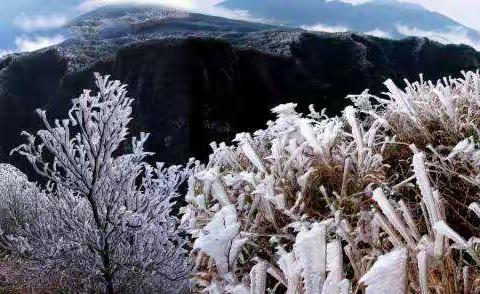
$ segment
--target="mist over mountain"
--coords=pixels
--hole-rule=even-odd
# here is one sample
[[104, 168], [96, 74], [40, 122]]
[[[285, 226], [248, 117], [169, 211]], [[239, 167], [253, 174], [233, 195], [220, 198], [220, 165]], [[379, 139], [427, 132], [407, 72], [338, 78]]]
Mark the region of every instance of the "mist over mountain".
[[[445, 43], [465, 44], [480, 49], [480, 36], [478, 32], [463, 25], [441, 14], [427, 10], [419, 5], [401, 2], [394, 0], [374, 0], [361, 4], [354, 5], [337, 0], [330, 1], [324, 0], [277, 0], [256, 1], [252, 0], [226, 0], [213, 7], [203, 3], [196, 11], [206, 14], [214, 14], [218, 16], [240, 18], [276, 25], [294, 27], [302, 27], [312, 31], [342, 32], [346, 31], [359, 32], [374, 36], [398, 39], [407, 36], [427, 37], [438, 42]], [[65, 40], [74, 38], [71, 33], [70, 23], [83, 13], [101, 5], [102, 1], [62, 0], [35, 0], [31, 1], [21, 0], [6, 2], [0, 11], [0, 56], [13, 52], [33, 51], [37, 49], [60, 43]], [[179, 2], [162, 0], [157, 3], [169, 3], [173, 5], [180, 5], [187, 1]], [[155, 3], [155, 1], [126, 0], [118, 2], [125, 3], [147, 2]], [[115, 0], [105, 1], [105, 3], [116, 3]]]
[[479, 48], [480, 34], [476, 31], [461, 24], [441, 14], [427, 10], [419, 5], [400, 2], [396, 0], [375, 0], [355, 5], [336, 0], [332, 1], [320, 0], [300, 0], [296, 1], [286, 0], [267, 0], [263, 1], [249, 0], [227, 0], [217, 5], [225, 8], [237, 10], [244, 10], [254, 17], [263, 19], [269, 22], [289, 26], [304, 27], [312, 30], [325, 31], [352, 31], [392, 38], [401, 38], [407, 36], [417, 36], [426, 37], [444, 43], [462, 43]]
[[5, 1], [0, 10], [0, 56], [13, 52], [17, 52], [32, 51], [58, 43], [70, 37], [68, 30], [65, 27], [69, 20], [81, 14], [77, 8], [79, 0], [64, 0], [60, 1], [54, 0], [19, 0], [17, 1]]

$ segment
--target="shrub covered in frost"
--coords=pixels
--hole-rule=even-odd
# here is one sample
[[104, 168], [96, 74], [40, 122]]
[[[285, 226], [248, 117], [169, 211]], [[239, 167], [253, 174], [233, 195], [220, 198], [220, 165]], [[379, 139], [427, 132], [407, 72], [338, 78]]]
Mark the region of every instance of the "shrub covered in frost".
[[9, 238], [10, 249], [29, 261], [29, 266], [38, 270], [59, 272], [68, 277], [77, 279], [82, 291], [98, 291], [104, 289], [108, 294], [117, 290], [139, 292], [165, 291], [178, 292], [184, 286], [187, 269], [183, 248], [186, 242], [178, 233], [176, 219], [171, 214], [178, 187], [187, 175], [186, 169], [175, 166], [167, 168], [159, 164], [154, 168], [143, 160], [150, 154], [142, 149], [149, 135], [141, 134], [140, 138], [133, 138], [128, 152], [122, 153], [129, 131], [133, 99], [127, 97], [125, 86], [116, 81], [109, 81], [107, 77], [96, 75], [96, 81], [99, 91], [95, 96], [86, 90], [78, 99], [74, 99], [66, 120], [49, 122], [44, 111], [38, 111], [46, 128], [35, 135], [24, 132], [27, 142], [15, 150], [27, 158], [35, 170], [49, 181], [45, 194], [37, 209], [37, 216]]
[[261, 293], [267, 292], [308, 293], [351, 293], [363, 288], [368, 293], [451, 293], [480, 291], [479, 249], [480, 223], [480, 205], [475, 202], [480, 194], [480, 77], [479, 73], [468, 72], [458, 79], [447, 78], [436, 83], [422, 81], [407, 85], [402, 91], [391, 80], [385, 83], [388, 89], [385, 98], [373, 97], [367, 93], [351, 97], [355, 106], [346, 107], [341, 117], [328, 117], [312, 108], [307, 116], [296, 113], [294, 104], [281, 105], [273, 109], [276, 119], [267, 123], [266, 129], [250, 134], [239, 134], [232, 145], [212, 143], [213, 152], [206, 164], [197, 162], [188, 181], [189, 186], [182, 221], [188, 228], [194, 242], [191, 254], [194, 265], [193, 279], [197, 288], [216, 293]]
[[35, 184], [29, 182], [26, 175], [16, 168], [8, 164], [0, 164], [0, 232], [4, 235], [8, 235], [13, 234], [32, 221], [36, 216], [36, 208], [40, 191]]

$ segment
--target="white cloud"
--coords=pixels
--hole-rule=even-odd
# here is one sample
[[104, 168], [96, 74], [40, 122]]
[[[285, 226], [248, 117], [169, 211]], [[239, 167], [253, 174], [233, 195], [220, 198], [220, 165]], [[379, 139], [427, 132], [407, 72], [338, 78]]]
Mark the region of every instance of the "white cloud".
[[377, 28], [373, 30], [365, 32], [365, 34], [370, 35], [381, 38], [392, 38], [392, 36], [387, 32], [381, 30]]
[[[303, 29], [311, 31], [319, 31], [333, 33], [350, 31], [349, 27], [343, 26], [331, 26], [323, 24], [315, 24], [317, 25], [309, 26], [302, 26]], [[363, 32], [364, 34], [371, 35], [376, 37], [385, 38], [392, 38], [392, 36], [387, 32], [381, 30], [377, 28], [378, 29], [370, 30], [372, 31]]]
[[68, 18], [64, 16], [55, 15], [45, 16], [40, 15], [34, 16], [28, 16], [24, 14], [16, 17], [13, 22], [14, 26], [24, 31], [34, 31], [50, 29], [57, 28], [64, 26], [67, 22]]
[[2, 58], [2, 57], [7, 55], [10, 54], [14, 53], [14, 51], [10, 50], [4, 50], [0, 49], [0, 58]]
[[255, 18], [250, 15], [248, 11], [244, 10], [233, 10], [227, 9], [220, 7], [215, 7], [211, 6], [213, 7], [197, 8], [192, 10], [192, 11], [210, 15], [228, 18], [230, 19], [243, 20], [255, 22], [265, 22], [265, 19]]
[[345, 32], [349, 30], [348, 27], [342, 26], [331, 26], [318, 23], [320, 24], [318, 24], [311, 26], [302, 26], [303, 29], [311, 31], [319, 31], [332, 33], [339, 32]]
[[462, 27], [453, 27], [446, 31], [441, 32], [431, 31], [427, 31], [416, 28], [412, 28], [404, 25], [398, 25], [397, 28], [398, 32], [404, 35], [410, 36], [425, 37], [438, 42], [445, 44], [465, 44], [474, 48], [477, 50], [480, 50], [480, 42], [476, 41], [469, 37], [467, 31]]
[[16, 50], [18, 52], [26, 52], [33, 51], [54, 45], [58, 44], [64, 41], [66, 39], [61, 35], [57, 35], [52, 37], [40, 36], [37, 35], [32, 37], [24, 36], [18, 37], [14, 40], [17, 47]]

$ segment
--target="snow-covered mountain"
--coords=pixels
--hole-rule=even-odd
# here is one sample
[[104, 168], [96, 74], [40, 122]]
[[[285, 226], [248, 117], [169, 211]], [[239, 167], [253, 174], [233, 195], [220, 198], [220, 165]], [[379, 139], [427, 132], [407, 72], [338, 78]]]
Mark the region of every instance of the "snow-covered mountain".
[[426, 37], [444, 43], [462, 43], [480, 49], [480, 33], [441, 14], [427, 10], [419, 5], [405, 3], [395, 0], [375, 0], [355, 5], [341, 1], [313, 0], [299, 0], [295, 1], [287, 0], [227, 0], [217, 5], [224, 8], [236, 10], [245, 10], [253, 17], [263, 19], [268, 22], [290, 26], [299, 26], [313, 30], [334, 32], [343, 31], [351, 31], [360, 32], [381, 37], [400, 38], [407, 36], [415, 36]]
[[[480, 33], [439, 13], [430, 11], [418, 5], [401, 2], [397, 0], [372, 0], [368, 2], [354, 5], [338, 0], [226, 0], [219, 3], [217, 8], [210, 7], [196, 10], [204, 14], [214, 14], [219, 16], [240, 18], [244, 17], [251, 21], [258, 21], [271, 24], [305, 28], [309, 30], [332, 32], [348, 31], [359, 32], [380, 37], [398, 39], [407, 36], [427, 37], [433, 40], [445, 43], [465, 44], [480, 50]], [[81, 5], [85, 1], [77, 0], [17, 0], [2, 4], [0, 11], [0, 56], [12, 52], [33, 51], [72, 38], [69, 23], [83, 13], [91, 10]], [[135, 0], [126, 0], [121, 3], [136, 3]], [[159, 4], [169, 1], [158, 0]]]

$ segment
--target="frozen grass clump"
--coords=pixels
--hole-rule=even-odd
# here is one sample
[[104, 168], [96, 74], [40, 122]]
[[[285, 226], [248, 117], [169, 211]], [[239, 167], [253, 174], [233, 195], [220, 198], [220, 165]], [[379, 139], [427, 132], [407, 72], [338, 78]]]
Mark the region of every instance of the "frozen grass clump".
[[479, 136], [480, 117], [479, 84], [480, 80], [478, 72], [462, 72], [462, 78], [455, 79], [450, 77], [441, 79], [435, 83], [431, 81], [424, 81], [422, 77], [418, 82], [410, 83], [406, 80], [407, 86], [403, 92], [391, 80], [387, 80], [385, 84], [388, 90], [386, 99], [376, 99], [382, 106], [386, 120], [399, 138], [421, 146], [430, 144], [439, 145], [453, 145], [462, 139], [475, 135]]
[[479, 220], [480, 148], [479, 144], [480, 104], [480, 77], [478, 73], [468, 72], [458, 79], [447, 78], [436, 83], [420, 81], [408, 85], [403, 91], [391, 81], [387, 81], [386, 99], [365, 93], [350, 97], [356, 105], [347, 107], [340, 117], [327, 117], [324, 112], [317, 112], [311, 107], [308, 115], [297, 114], [294, 104], [284, 104], [273, 109], [276, 119], [267, 123], [267, 127], [252, 134], [240, 133], [232, 145], [212, 143], [213, 151], [207, 163], [197, 162], [188, 181], [187, 206], [182, 209], [182, 221], [195, 241], [191, 256], [194, 266], [192, 277], [197, 288], [218, 293], [351, 293], [363, 288], [366, 293], [380, 293], [387, 289], [391, 293], [452, 293], [480, 291], [479, 248], [480, 224]]

